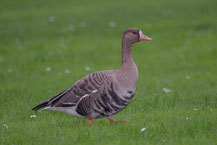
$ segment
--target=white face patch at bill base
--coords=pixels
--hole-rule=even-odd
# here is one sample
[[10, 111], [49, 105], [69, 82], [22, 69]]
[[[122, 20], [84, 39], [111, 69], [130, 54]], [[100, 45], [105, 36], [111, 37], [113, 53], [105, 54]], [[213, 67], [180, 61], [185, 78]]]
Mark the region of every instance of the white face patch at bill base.
[[141, 30], [139, 31], [140, 39], [143, 35], [143, 34]]
[[140, 36], [139, 40], [142, 41], [152, 41], [152, 39], [143, 34], [141, 30], [139, 32], [139, 38]]

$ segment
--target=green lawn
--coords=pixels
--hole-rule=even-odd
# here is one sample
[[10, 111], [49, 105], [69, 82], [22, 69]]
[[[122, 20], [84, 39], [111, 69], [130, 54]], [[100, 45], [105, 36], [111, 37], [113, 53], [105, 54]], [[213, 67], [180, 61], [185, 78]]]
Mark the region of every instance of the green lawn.
[[[217, 6], [217, 0], [166, 0], [162, 1], [152, 0], [146, 1], [114, 0], [107, 1], [87, 0], [82, 2], [70, 0], [37, 0], [33, 1], [25, 0], [1, 0], [0, 5], [0, 145], [29, 145], [33, 144], [50, 145], [98, 145], [117, 145], [160, 144], [207, 145], [217, 144]], [[138, 67], [140, 76], [137, 86], [135, 98], [126, 109], [113, 117], [118, 120], [123, 119], [132, 120], [128, 123], [110, 124], [106, 118], [95, 120], [92, 127], [88, 126], [87, 120], [67, 115], [63, 113], [46, 111], [42, 112], [30, 111], [34, 106], [45, 99], [53, 96], [63, 90], [68, 88], [76, 81], [88, 74], [95, 71], [120, 68], [121, 37], [124, 31], [132, 26], [142, 30], [144, 34], [152, 38], [152, 42], [141, 42], [133, 45], [133, 57]], [[164, 92], [164, 87], [172, 91], [168, 93]], [[36, 118], [30, 118], [32, 114], [36, 114]], [[145, 127], [146, 131], [140, 131]]]

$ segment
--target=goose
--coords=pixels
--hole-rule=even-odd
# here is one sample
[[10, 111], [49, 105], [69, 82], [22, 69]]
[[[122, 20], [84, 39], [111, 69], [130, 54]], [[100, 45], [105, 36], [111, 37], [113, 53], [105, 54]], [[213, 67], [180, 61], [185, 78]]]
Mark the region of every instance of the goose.
[[[152, 39], [144, 35], [141, 30], [134, 28], [128, 28], [124, 33], [122, 39], [122, 54], [121, 58], [122, 64], [120, 69], [112, 70], [98, 71], [90, 74], [84, 77], [71, 86], [71, 88], [67, 89], [53, 97], [49, 98], [33, 108], [32, 110], [39, 110], [37, 109], [55, 111], [64, 112], [70, 115], [88, 119], [88, 124], [92, 125], [94, 119], [108, 117], [110, 123], [119, 122], [115, 120], [112, 117], [126, 107], [131, 101], [134, 96], [135, 90], [139, 75], [137, 67], [132, 57], [131, 49], [133, 44], [137, 42], [144, 41], [151, 41]], [[128, 122], [128, 120], [119, 120], [123, 122]]]

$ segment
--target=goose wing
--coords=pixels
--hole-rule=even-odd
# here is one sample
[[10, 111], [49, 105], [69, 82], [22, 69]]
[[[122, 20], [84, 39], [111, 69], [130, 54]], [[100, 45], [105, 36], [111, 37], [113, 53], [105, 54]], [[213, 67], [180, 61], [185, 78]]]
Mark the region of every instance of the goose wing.
[[99, 72], [96, 72], [88, 75], [83, 78], [75, 83], [72, 87], [64, 91], [59, 94], [44, 101], [40, 103], [40, 104], [33, 108], [33, 110], [36, 110], [45, 107], [49, 106], [50, 107], [63, 107], [76, 106], [80, 99], [86, 95], [88, 95], [99, 90], [107, 81], [109, 78], [107, 71], [103, 71]]

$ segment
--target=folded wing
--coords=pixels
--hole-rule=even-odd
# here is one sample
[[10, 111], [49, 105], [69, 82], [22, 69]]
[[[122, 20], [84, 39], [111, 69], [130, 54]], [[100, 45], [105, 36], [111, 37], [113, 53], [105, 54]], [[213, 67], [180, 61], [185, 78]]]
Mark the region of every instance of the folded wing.
[[42, 102], [31, 110], [36, 110], [40, 109], [44, 107], [65, 107], [76, 106], [80, 99], [86, 95], [88, 95], [92, 93], [93, 92], [97, 91], [105, 84], [108, 79], [108, 75], [107, 75], [106, 71], [102, 71], [104, 72], [96, 72], [88, 75], [83, 78], [77, 82], [70, 88], [62, 92], [57, 95], [46, 100]]

